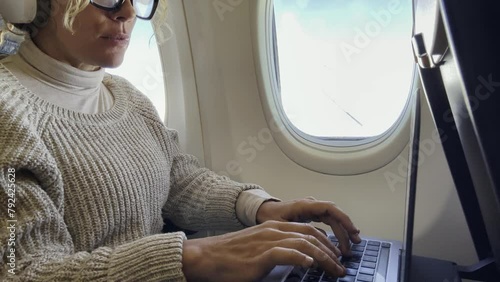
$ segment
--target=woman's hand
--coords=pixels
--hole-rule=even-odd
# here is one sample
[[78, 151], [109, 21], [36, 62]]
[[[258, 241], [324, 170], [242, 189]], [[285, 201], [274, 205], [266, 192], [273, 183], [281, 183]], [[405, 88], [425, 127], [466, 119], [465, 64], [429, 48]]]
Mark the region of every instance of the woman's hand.
[[325, 235], [309, 224], [288, 222], [266, 221], [265, 223], [239, 231], [219, 236], [188, 240], [184, 242], [183, 255], [183, 271], [188, 281], [216, 281], [220, 282], [249, 281], [257, 281], [262, 278], [277, 265], [294, 265], [306, 267], [317, 265], [333, 276], [345, 276], [345, 269], [338, 260], [340, 252], [328, 239]]
[[283, 202], [268, 201], [262, 204], [257, 213], [257, 223], [265, 222], [269, 220], [295, 222], [308, 222], [313, 221], [318, 222], [322, 222], [330, 226], [335, 235], [339, 241], [341, 253], [348, 256], [350, 255], [350, 240], [354, 243], [358, 243], [362, 240], [359, 236], [359, 229], [356, 228], [348, 216], [332, 202], [324, 201], [319, 201], [311, 197], [305, 199]]

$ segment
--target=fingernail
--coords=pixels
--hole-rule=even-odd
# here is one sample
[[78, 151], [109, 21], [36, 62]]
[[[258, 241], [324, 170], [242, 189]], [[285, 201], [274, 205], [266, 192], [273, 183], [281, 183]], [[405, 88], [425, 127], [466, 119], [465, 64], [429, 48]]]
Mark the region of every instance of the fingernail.
[[312, 268], [313, 267], [314, 268], [318, 268], [319, 266], [319, 264], [315, 261], [313, 260]]
[[337, 265], [337, 268], [340, 272], [341, 276], [344, 276], [346, 274], [346, 270], [343, 266], [339, 265]]
[[314, 263], [314, 259], [310, 257], [306, 257], [305, 267], [307, 268], [312, 267]]

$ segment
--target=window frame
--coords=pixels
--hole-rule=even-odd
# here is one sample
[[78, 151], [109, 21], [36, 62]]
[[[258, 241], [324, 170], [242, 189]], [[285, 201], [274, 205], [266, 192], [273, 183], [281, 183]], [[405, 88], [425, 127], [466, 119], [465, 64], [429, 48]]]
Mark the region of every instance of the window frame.
[[286, 156], [302, 167], [321, 173], [337, 175], [356, 175], [380, 169], [398, 157], [408, 144], [410, 133], [410, 118], [411, 112], [409, 104], [411, 95], [417, 93], [418, 77], [414, 67], [413, 71], [413, 77], [408, 98], [402, 113], [396, 122], [384, 133], [378, 136], [356, 140], [351, 139], [341, 140], [327, 140], [309, 135], [296, 128], [288, 119], [281, 104], [279, 96], [279, 88], [276, 82], [279, 81], [278, 64], [275, 55], [277, 51], [275, 42], [273, 0], [254, 0], [251, 5], [253, 50], [260, 96], [267, 123], [271, 129], [274, 140]]

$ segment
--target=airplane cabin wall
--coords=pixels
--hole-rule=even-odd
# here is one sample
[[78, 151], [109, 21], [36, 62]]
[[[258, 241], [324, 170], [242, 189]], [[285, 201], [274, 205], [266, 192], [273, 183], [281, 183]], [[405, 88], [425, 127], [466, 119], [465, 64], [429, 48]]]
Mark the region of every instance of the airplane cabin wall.
[[[252, 47], [252, 40], [250, 8], [252, 1], [246, 0], [169, 0], [169, 21], [174, 33], [167, 44], [162, 45], [162, 54], [177, 52], [184, 60], [193, 71], [179, 71], [179, 64], [170, 65], [164, 61], [165, 72], [177, 74], [166, 78], [168, 97], [168, 125], [179, 130], [181, 143], [186, 151], [203, 159], [206, 166], [237, 181], [261, 184], [270, 194], [285, 200], [301, 198], [308, 196], [337, 203], [351, 218], [362, 231], [362, 235], [399, 240], [403, 240], [406, 182], [400, 181], [391, 186], [385, 177], [390, 173], [404, 177], [406, 173], [405, 161], [408, 154], [408, 146], [394, 162], [373, 172], [352, 176], [325, 175], [304, 168], [290, 160], [266, 133], [267, 125], [261, 103]], [[415, 254], [451, 260], [463, 264], [474, 263], [476, 259], [470, 236], [441, 146], [435, 139], [435, 127], [431, 119], [428, 107], [423, 99], [422, 141], [427, 147], [421, 156], [421, 164], [419, 170], [414, 245]], [[182, 91], [182, 87], [174, 89], [168, 87], [169, 83], [178, 84], [180, 80], [195, 84], [187, 88], [192, 101], [192, 91], [197, 91], [197, 101], [193, 104], [172, 104], [170, 99], [187, 93], [172, 93], [171, 90]], [[213, 6], [221, 3], [229, 7], [222, 13]], [[178, 119], [191, 121], [177, 123]], [[168, 55], [169, 60], [173, 60], [174, 55]]]

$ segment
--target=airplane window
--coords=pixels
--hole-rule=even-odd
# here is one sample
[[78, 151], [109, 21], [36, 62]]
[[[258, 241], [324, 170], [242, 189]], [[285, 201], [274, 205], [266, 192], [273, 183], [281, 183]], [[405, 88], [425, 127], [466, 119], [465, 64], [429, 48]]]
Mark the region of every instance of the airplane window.
[[276, 65], [282, 110], [293, 126], [307, 135], [330, 140], [360, 140], [380, 136], [389, 130], [403, 114], [410, 93], [414, 66], [410, 41], [412, 26], [412, 11], [411, 0], [274, 0]]
[[128, 80], [151, 100], [155, 106], [163, 122], [164, 121], [166, 104], [165, 98], [164, 75], [162, 68], [159, 51], [151, 22], [143, 20], [137, 20], [123, 64], [119, 67], [115, 69], [107, 69], [107, 72], [113, 74], [121, 76]]

